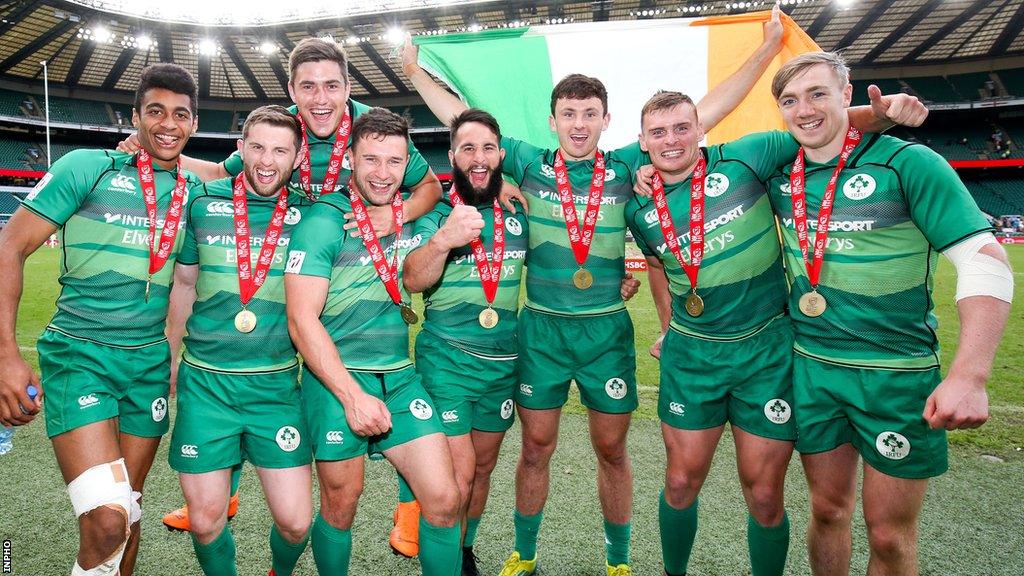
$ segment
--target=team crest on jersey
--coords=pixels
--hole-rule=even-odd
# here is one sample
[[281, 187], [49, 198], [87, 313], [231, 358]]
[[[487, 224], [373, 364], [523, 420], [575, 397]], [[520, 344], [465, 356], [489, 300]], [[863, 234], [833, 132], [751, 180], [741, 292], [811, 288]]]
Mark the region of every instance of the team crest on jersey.
[[862, 200], [870, 196], [876, 190], [876, 181], [871, 175], [863, 173], [857, 173], [846, 181], [843, 186], [843, 192], [846, 197], [852, 200]]
[[791, 190], [791, 186], [789, 182], [785, 182], [779, 185], [779, 189], [782, 195], [787, 196], [791, 195], [792, 191]]
[[298, 430], [292, 426], [282, 426], [277, 432], [275, 436], [275, 440], [280, 449], [286, 452], [291, 452], [297, 449], [302, 441]]
[[151, 407], [152, 417], [154, 422], [159, 422], [163, 421], [167, 413], [167, 403], [165, 398], [159, 397], [152, 402]]
[[505, 227], [508, 232], [509, 233], [515, 236], [520, 236], [522, 233], [522, 225], [517, 219], [513, 218], [505, 218]]
[[606, 182], [610, 181], [615, 179], [616, 173], [613, 169], [609, 167], [610, 168], [606, 168], [604, 176], [605, 183]]
[[605, 385], [605, 389], [608, 396], [617, 400], [624, 398], [627, 393], [627, 386], [624, 380], [620, 378], [612, 378], [607, 381]]
[[790, 420], [792, 413], [791, 406], [785, 400], [776, 398], [768, 401], [764, 407], [764, 413], [767, 419], [776, 424], [785, 424]]
[[728, 190], [730, 183], [729, 178], [724, 174], [715, 172], [707, 175], [705, 179], [705, 194], [710, 197], [717, 197], [722, 195]]
[[52, 173], [48, 172], [41, 178], [26, 197], [25, 200], [30, 201], [34, 200], [46, 185], [51, 181], [53, 177]]
[[902, 460], [910, 453], [911, 447], [909, 440], [903, 435], [897, 432], [891, 431], [884, 431], [877, 436], [876, 441], [876, 448], [880, 454], [889, 459], [894, 460]]
[[301, 219], [301, 213], [297, 207], [292, 206], [288, 208], [283, 222], [287, 225], [294, 225], [298, 223]]
[[502, 404], [500, 414], [502, 419], [506, 420], [512, 417], [514, 405], [512, 398], [505, 400]]
[[431, 418], [433, 414], [432, 408], [429, 403], [422, 399], [416, 398], [410, 403], [409, 407], [410, 411], [414, 417], [420, 420], [427, 420]]

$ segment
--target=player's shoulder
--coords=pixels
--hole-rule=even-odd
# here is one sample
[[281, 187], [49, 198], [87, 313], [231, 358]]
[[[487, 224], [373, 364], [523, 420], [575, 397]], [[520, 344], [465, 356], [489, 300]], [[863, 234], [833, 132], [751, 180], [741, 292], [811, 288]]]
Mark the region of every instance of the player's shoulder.
[[102, 172], [108, 170], [119, 170], [132, 159], [134, 155], [112, 150], [85, 148], [79, 148], [71, 151], [64, 155], [53, 164], [57, 166], [73, 167], [75, 171], [89, 171]]
[[343, 214], [351, 211], [351, 203], [349, 197], [349, 189], [343, 186], [332, 193], [320, 196], [314, 204], [312, 208], [318, 212], [327, 214], [335, 212], [339, 212]]
[[878, 134], [874, 135], [870, 147], [861, 158], [861, 163], [866, 160], [891, 166], [895, 168], [920, 166], [921, 162], [925, 164], [936, 162], [946, 163], [942, 156], [921, 142], [913, 142], [892, 136]]
[[352, 114], [353, 119], [365, 113], [372, 108], [370, 106], [362, 103], [354, 99], [350, 98], [348, 102], [349, 102], [351, 106]]

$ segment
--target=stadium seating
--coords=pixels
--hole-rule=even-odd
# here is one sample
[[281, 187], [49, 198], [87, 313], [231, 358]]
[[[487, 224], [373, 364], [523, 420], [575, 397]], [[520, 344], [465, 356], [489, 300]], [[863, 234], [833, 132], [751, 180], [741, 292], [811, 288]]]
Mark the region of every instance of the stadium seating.
[[954, 102], [964, 100], [944, 77], [940, 76], [931, 76], [927, 77], [905, 78], [904, 80], [920, 98], [926, 101], [933, 102]]
[[405, 116], [410, 122], [412, 128], [436, 128], [444, 126], [443, 122], [436, 118], [427, 106], [423, 105], [416, 105], [412, 106], [393, 106], [388, 108], [398, 114]]
[[997, 216], [1011, 214], [1024, 214], [1024, 179], [984, 178], [986, 179], [968, 179], [964, 182], [981, 209], [990, 215]]
[[448, 173], [452, 170], [448, 157], [448, 153], [449, 147], [445, 145], [429, 144], [431, 145], [419, 145], [418, 150], [436, 174]]
[[0, 89], [0, 115], [5, 116], [20, 117], [24, 117], [25, 115], [21, 108], [23, 100], [25, 99], [26, 95], [16, 92]]
[[1012, 96], [1024, 97], [1024, 68], [1016, 68], [1018, 69], [1002, 70], [996, 73], [1002, 82], [1008, 93]]
[[865, 105], [869, 104], [867, 89], [869, 85], [874, 84], [878, 86], [883, 94], [897, 94], [905, 91], [904, 87], [897, 79], [882, 79], [878, 80], [851, 80], [853, 86], [852, 105]]
[[200, 109], [199, 114], [199, 130], [203, 132], [238, 132], [241, 131], [232, 125], [235, 113], [231, 111], [217, 110]]
[[[51, 96], [49, 100], [50, 117], [51, 121], [93, 125], [112, 125], [111, 119], [106, 104], [100, 102]], [[40, 96], [35, 99], [42, 105], [43, 100]]]
[[992, 81], [988, 72], [979, 72], [975, 73], [971, 73], [950, 75], [946, 77], [948, 81], [959, 94], [962, 100], [968, 100], [972, 101], [984, 99], [991, 97], [993, 95], [985, 88], [985, 83]]

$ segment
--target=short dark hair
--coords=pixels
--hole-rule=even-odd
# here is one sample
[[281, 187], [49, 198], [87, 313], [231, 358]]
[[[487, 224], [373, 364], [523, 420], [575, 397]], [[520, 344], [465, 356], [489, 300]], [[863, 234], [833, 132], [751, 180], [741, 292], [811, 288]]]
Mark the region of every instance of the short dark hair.
[[161, 88], [175, 93], [189, 96], [192, 115], [197, 115], [198, 105], [198, 88], [195, 80], [191, 73], [180, 65], [169, 63], [157, 63], [146, 67], [141, 73], [140, 80], [135, 94], [134, 109], [141, 114], [142, 110], [142, 100], [146, 92], [152, 89]]
[[694, 112], [696, 116], [696, 105], [690, 97], [680, 92], [659, 90], [644, 105], [641, 112], [641, 125], [642, 127], [644, 117], [651, 113], [670, 109], [683, 104], [688, 104], [694, 107]]
[[374, 107], [361, 114], [355, 119], [350, 136], [349, 147], [354, 149], [360, 140], [364, 137], [383, 139], [389, 136], [400, 136], [408, 141], [409, 135], [409, 127], [408, 122], [404, 117], [384, 108]]
[[242, 136], [243, 140], [247, 137], [251, 127], [257, 124], [268, 124], [277, 127], [282, 127], [290, 129], [293, 132], [295, 147], [297, 151], [301, 149], [302, 145], [302, 130], [298, 118], [283, 107], [278, 105], [267, 105], [258, 108], [249, 113], [244, 123], [242, 130]]
[[347, 54], [341, 46], [331, 39], [315, 37], [311, 37], [302, 40], [294, 47], [289, 56], [289, 82], [293, 82], [295, 77], [297, 68], [302, 64], [310, 62], [327, 61], [337, 62], [341, 70], [344, 82], [348, 84], [348, 61]]
[[483, 110], [476, 108], [469, 108], [452, 118], [450, 125], [451, 143], [454, 144], [455, 137], [460, 127], [468, 123], [478, 123], [487, 127], [497, 138], [500, 142], [501, 137], [500, 128], [497, 120], [489, 113]]
[[608, 111], [608, 95], [604, 84], [596, 78], [586, 76], [582, 74], [570, 74], [562, 79], [554, 88], [551, 94], [551, 114], [554, 115], [557, 99], [585, 99], [596, 97], [600, 99], [605, 115]]

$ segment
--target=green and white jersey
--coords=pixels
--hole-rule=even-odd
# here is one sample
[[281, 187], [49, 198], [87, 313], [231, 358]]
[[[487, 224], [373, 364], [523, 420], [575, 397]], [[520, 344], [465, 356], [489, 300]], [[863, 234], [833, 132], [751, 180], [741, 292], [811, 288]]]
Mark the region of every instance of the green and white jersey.
[[[184, 235], [179, 232], [186, 225], [183, 219], [172, 251], [166, 263], [152, 278], [149, 299], [145, 299], [151, 245], [150, 224], [138, 177], [135, 156], [114, 151], [81, 149], [73, 151], [59, 159], [26, 198], [22, 206], [58, 227], [62, 254], [59, 280], [61, 288], [56, 311], [47, 329], [114, 347], [140, 347], [163, 341], [173, 266]], [[167, 171], [153, 163], [157, 201], [156, 235], [160, 236], [177, 177], [177, 170]], [[202, 183], [193, 174], [186, 173], [189, 188]]]
[[[788, 165], [769, 180], [768, 189], [774, 207], [781, 221], [787, 272], [791, 282], [790, 306], [796, 331], [795, 352], [824, 362], [857, 367], [913, 370], [939, 367], [939, 350], [932, 292], [938, 252], [974, 235], [992, 229], [948, 162], [927, 147], [890, 137], [866, 134], [851, 156], [838, 179], [826, 250], [818, 289], [828, 303], [823, 315], [811, 319], [798, 311], [798, 298], [811, 289], [794, 228]], [[836, 164], [836, 159], [822, 165], [807, 161], [805, 176], [811, 249], [823, 192]]]
[[[289, 336], [286, 316], [283, 275], [291, 233], [311, 204], [300, 190], [291, 188], [283, 227], [266, 280], [246, 306], [258, 317], [255, 329], [248, 334], [235, 330], [234, 317], [242, 308], [239, 292], [233, 210], [233, 178], [224, 178], [194, 189], [187, 211], [188, 223], [178, 264], [200, 266], [196, 287], [197, 297], [187, 324], [184, 359], [192, 364], [213, 371], [257, 373], [281, 370], [296, 365], [296, 352]], [[254, 271], [261, 250], [265, 234], [276, 205], [277, 197], [264, 198], [250, 191], [247, 195], [248, 218], [250, 233], [250, 260]]]
[[[577, 289], [572, 282], [572, 275], [579, 269], [570, 243], [557, 187], [553, 165], [556, 151], [538, 148], [522, 141], [503, 137], [501, 143], [506, 152], [502, 168], [504, 173], [513, 179], [527, 199], [530, 235], [529, 244], [526, 306], [543, 312], [572, 315], [602, 314], [623, 309], [620, 286], [625, 273], [625, 206], [633, 196], [633, 173], [641, 164], [642, 153], [636, 144], [604, 154], [605, 166], [605, 186], [592, 244], [584, 267], [593, 274], [593, 285], [587, 290]], [[566, 161], [581, 230], [593, 173], [594, 160]]]
[[[657, 256], [665, 267], [672, 295], [672, 327], [678, 331], [693, 336], [717, 340], [729, 340], [743, 338], [760, 329], [773, 319], [784, 313], [787, 293], [775, 220], [763, 181], [795, 156], [799, 146], [787, 132], [775, 131], [754, 134], [704, 150], [707, 167], [705, 182], [704, 254], [698, 277], [698, 293], [706, 306], [702, 315], [693, 318], [685, 310], [684, 302], [691, 289], [688, 277], [665, 242], [653, 198], [635, 197], [627, 206], [627, 223], [644, 255]], [[689, 263], [689, 219], [691, 178], [666, 186], [666, 198], [679, 239], [683, 258]]]
[[[499, 315], [499, 322], [494, 328], [486, 329], [479, 324], [479, 314], [488, 306], [470, 244], [449, 252], [442, 275], [435, 285], [425, 291], [426, 319], [422, 329], [436, 335], [452, 345], [467, 352], [487, 357], [504, 358], [515, 357], [517, 353], [516, 322], [522, 273], [526, 258], [528, 241], [528, 220], [520, 205], [515, 215], [503, 209], [505, 245], [500, 280], [492, 307]], [[416, 221], [415, 234], [424, 246], [446, 221], [452, 210], [451, 201], [447, 198], [436, 206], [434, 210]], [[493, 258], [494, 214], [493, 204], [476, 206], [486, 222], [480, 236], [489, 258]]]
[[[410, 366], [408, 325], [402, 319], [399, 306], [392, 301], [362, 240], [342, 228], [346, 222], [344, 214], [351, 211], [348, 187], [341, 187], [337, 193], [324, 196], [304, 214], [301, 224], [293, 231], [285, 273], [324, 277], [330, 280], [328, 295], [320, 319], [335, 343], [347, 369], [360, 371], [394, 371]], [[401, 240], [394, 234], [379, 239], [389, 266], [395, 249], [399, 251], [398, 285], [405, 302], [409, 298], [402, 285], [401, 265], [408, 252], [421, 244], [420, 236], [413, 234], [412, 225], [405, 223]]]
[[[335, 141], [335, 133], [325, 139], [320, 139], [311, 131], [306, 131], [310, 152], [311, 194], [319, 198]], [[409, 160], [405, 172], [402, 188], [410, 188], [419, 183], [429, 170], [429, 166], [410, 139], [408, 144]], [[235, 150], [223, 163], [225, 170], [234, 177], [243, 170], [243, 162], [239, 152]], [[350, 162], [346, 153], [342, 160], [342, 166], [334, 191], [339, 192], [341, 186], [348, 183], [351, 172]], [[370, 107], [349, 98], [348, 105], [352, 121], [367, 111]], [[297, 167], [292, 173], [291, 184], [301, 189], [300, 171]], [[293, 105], [287, 109], [293, 114], [298, 115], [297, 106]], [[348, 146], [353, 142], [349, 141]]]

